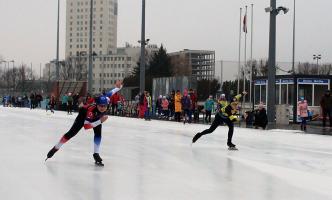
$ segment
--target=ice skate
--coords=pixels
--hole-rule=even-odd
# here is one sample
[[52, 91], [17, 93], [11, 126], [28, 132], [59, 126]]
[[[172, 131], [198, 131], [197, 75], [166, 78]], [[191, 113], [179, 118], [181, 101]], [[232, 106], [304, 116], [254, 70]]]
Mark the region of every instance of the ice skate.
[[197, 133], [194, 137], [193, 136], [192, 143], [194, 143], [201, 137], [201, 133]]
[[104, 163], [103, 165], [102, 160], [99, 154], [98, 153], [94, 153], [93, 156], [93, 157], [95, 161], [95, 165], [98, 166], [104, 166]]
[[54, 154], [59, 150], [54, 147], [48, 152], [47, 157], [45, 160], [45, 161], [50, 158], [52, 158]]
[[238, 148], [236, 147], [237, 146], [232, 143], [228, 143], [227, 146], [228, 144], [228, 150], [238, 150]]

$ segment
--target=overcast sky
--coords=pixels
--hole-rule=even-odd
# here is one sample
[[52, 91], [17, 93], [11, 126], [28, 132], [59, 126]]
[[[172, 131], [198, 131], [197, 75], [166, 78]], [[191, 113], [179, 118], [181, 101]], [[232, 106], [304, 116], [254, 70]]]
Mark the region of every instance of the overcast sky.
[[[152, 43], [160, 45], [162, 42], [169, 52], [185, 49], [203, 49], [216, 51], [216, 60], [238, 60], [239, 8], [248, 5], [248, 14], [250, 18], [250, 4], [254, 3], [254, 46], [253, 57], [257, 59], [267, 58], [268, 48], [269, 15], [264, 12], [264, 8], [269, 6], [270, 1], [264, 0], [146, 0], [146, 36]], [[40, 63], [44, 64], [56, 57], [56, 26], [57, 0], [0, 0], [0, 53], [5, 59], [15, 60], [15, 64], [26, 63], [33, 63], [34, 68], [39, 70]], [[322, 62], [332, 62], [332, 0], [297, 0], [296, 15], [297, 19], [296, 38], [296, 61], [312, 61], [312, 54], [322, 54]], [[141, 9], [141, 0], [119, 0], [118, 23], [118, 46], [124, 46], [125, 41], [136, 45], [140, 37]], [[291, 61], [292, 55], [292, 36], [293, 0], [277, 0], [277, 4], [290, 8], [290, 12], [285, 15], [279, 15], [277, 19], [277, 61]], [[65, 45], [65, 0], [61, 0], [61, 13], [60, 58], [64, 59]], [[250, 35], [248, 34], [248, 48], [250, 43]], [[250, 25], [247, 30], [250, 32]]]

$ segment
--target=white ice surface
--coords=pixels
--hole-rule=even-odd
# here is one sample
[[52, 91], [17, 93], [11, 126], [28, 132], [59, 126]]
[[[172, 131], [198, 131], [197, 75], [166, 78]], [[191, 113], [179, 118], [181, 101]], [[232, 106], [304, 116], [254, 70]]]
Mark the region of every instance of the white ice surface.
[[287, 200], [291, 199], [312, 200], [332, 199], [332, 136], [307, 135], [297, 131], [274, 130], [270, 131], [236, 128], [233, 139], [240, 151], [228, 151], [226, 147], [227, 127], [220, 127], [212, 134], [203, 137], [195, 144], [191, 146], [191, 140], [194, 134], [207, 128], [207, 125], [184, 125], [180, 123], [160, 121], [146, 121], [137, 119], [112, 117], [103, 125], [103, 136], [101, 154], [105, 164], [103, 168], [94, 166], [92, 157], [93, 145], [93, 132], [83, 130], [59, 150], [53, 158], [44, 163], [48, 151], [72, 125], [76, 115], [68, 116], [63, 112], [57, 112], [53, 115], [47, 115], [45, 111], [14, 108], [0, 108], [0, 199], [7, 200], [66, 200], [70, 199], [79, 200], [203, 200], [223, 199], [228, 200]]

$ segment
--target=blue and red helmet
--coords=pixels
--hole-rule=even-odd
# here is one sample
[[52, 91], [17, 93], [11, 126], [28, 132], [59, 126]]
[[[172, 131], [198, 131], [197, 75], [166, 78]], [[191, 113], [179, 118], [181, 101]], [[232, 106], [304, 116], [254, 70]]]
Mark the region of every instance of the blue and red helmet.
[[99, 105], [108, 105], [109, 102], [108, 97], [104, 96], [99, 96], [96, 100], [96, 104]]

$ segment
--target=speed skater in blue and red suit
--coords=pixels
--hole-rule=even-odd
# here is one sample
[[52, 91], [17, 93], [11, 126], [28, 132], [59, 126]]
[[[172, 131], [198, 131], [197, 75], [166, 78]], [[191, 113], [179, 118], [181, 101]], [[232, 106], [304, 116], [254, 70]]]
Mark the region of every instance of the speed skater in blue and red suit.
[[122, 81], [117, 81], [114, 89], [108, 92], [104, 95], [99, 96], [95, 98], [95, 103], [85, 105], [79, 109], [78, 115], [69, 131], [63, 135], [58, 143], [48, 152], [46, 160], [53, 157], [53, 156], [61, 147], [64, 144], [73, 137], [80, 131], [83, 126], [85, 130], [86, 129], [93, 129], [94, 133], [94, 151], [93, 156], [96, 165], [103, 166], [102, 159], [99, 154], [100, 152], [100, 147], [102, 136], [102, 125], [108, 118], [107, 114], [106, 116], [108, 106], [110, 102], [109, 98], [116, 93], [122, 88]]

